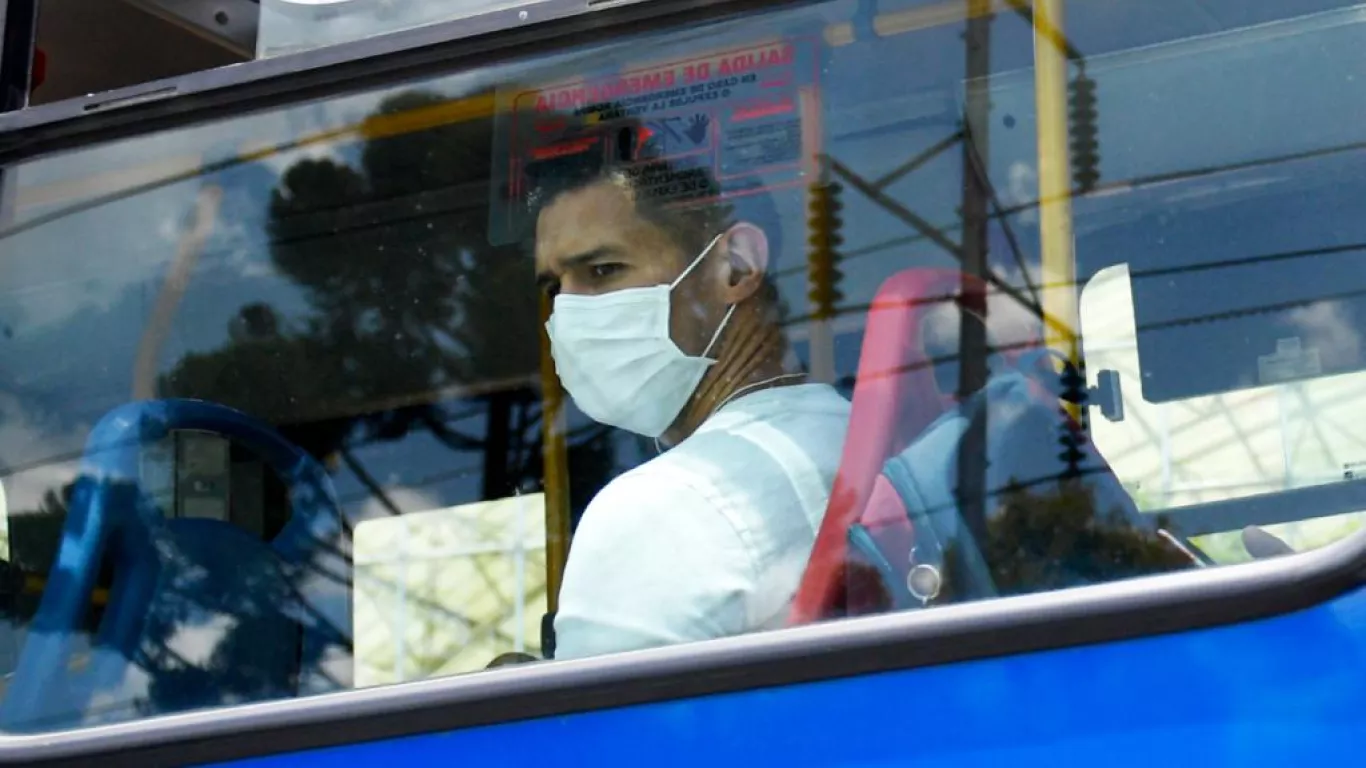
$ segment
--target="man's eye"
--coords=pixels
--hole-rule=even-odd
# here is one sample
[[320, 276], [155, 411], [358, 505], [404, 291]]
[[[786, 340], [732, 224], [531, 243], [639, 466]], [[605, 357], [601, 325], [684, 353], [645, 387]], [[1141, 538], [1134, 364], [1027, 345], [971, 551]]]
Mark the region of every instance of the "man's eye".
[[595, 264], [590, 267], [590, 271], [593, 277], [599, 279], [606, 278], [618, 272], [622, 269], [622, 265], [614, 263], [602, 263], [600, 264]]

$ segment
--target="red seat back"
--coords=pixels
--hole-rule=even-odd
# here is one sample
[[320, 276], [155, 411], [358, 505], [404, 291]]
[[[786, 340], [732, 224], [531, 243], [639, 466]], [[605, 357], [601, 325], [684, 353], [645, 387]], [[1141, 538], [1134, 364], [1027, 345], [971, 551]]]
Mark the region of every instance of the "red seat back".
[[[955, 270], [911, 269], [893, 275], [880, 287], [869, 309], [853, 397], [850, 421], [840, 467], [823, 521], [794, 602], [789, 624], [801, 624], [845, 615], [850, 593], [858, 593], [857, 575], [849, 573], [847, 539], [849, 526], [863, 517], [870, 522], [898, 517], [895, 509], [869, 510], [876, 482], [887, 459], [903, 450], [915, 436], [954, 404], [954, 392], [942, 392], [935, 379], [934, 362], [926, 350], [926, 321], [931, 313], [953, 307], [953, 320], [960, 318], [964, 287], [984, 297], [986, 285]], [[895, 494], [878, 494], [878, 498], [895, 502]], [[905, 522], [904, 508], [898, 518]]]

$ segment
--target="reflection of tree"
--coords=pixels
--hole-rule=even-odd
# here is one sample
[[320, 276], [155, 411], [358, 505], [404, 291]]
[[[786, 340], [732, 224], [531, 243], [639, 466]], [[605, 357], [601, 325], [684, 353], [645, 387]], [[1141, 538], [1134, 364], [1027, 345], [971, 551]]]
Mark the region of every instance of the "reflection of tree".
[[[333, 159], [304, 159], [287, 170], [270, 198], [268, 226], [275, 268], [303, 289], [313, 313], [289, 322], [269, 306], [244, 306], [227, 345], [210, 353], [189, 355], [161, 382], [164, 393], [213, 399], [279, 424], [289, 437], [320, 457], [340, 455], [364, 484], [378, 486], [343, 448], [365, 441], [398, 439], [422, 429], [453, 450], [483, 452], [482, 497], [497, 498], [539, 478], [539, 404], [530, 382], [538, 371], [537, 307], [530, 262], [518, 247], [491, 247], [487, 235], [491, 142], [489, 121], [454, 122], [421, 132], [370, 139], [362, 146], [355, 168]], [[438, 393], [460, 391], [482, 407], [487, 424], [481, 435], [462, 434]], [[375, 116], [428, 113], [443, 103], [437, 96], [410, 91], [382, 103]]]
[[[316, 669], [328, 648], [348, 642], [326, 619], [310, 609], [297, 590], [298, 580], [305, 575], [307, 564], [282, 563], [271, 553], [268, 545], [230, 534], [215, 542], [193, 529], [183, 532], [169, 526], [157, 536], [163, 564], [169, 576], [152, 603], [135, 660], [152, 674], [146, 697], [134, 702], [142, 714], [173, 712], [200, 707], [291, 696], [298, 683], [297, 669]], [[205, 635], [213, 641], [206, 659], [189, 659], [175, 651], [175, 640], [180, 633]], [[309, 635], [326, 637], [326, 642], [300, 643], [299, 626]], [[226, 547], [221, 539], [241, 539]], [[227, 620], [226, 626], [214, 622]]]
[[1061, 480], [1056, 488], [1037, 490], [1016, 487], [1003, 493], [996, 513], [987, 522], [986, 544], [981, 548], [994, 582], [1001, 595], [1048, 591], [1191, 568], [1193, 563], [1187, 556], [1154, 531], [1139, 527], [1119, 509], [1107, 510], [1098, 507], [1092, 488], [1082, 481]]
[[45, 492], [38, 509], [27, 513], [11, 514], [9, 518], [11, 553], [11, 565], [25, 573], [47, 573], [56, 554], [56, 546], [64, 523], [67, 505], [70, 501], [74, 486], [73, 482]]
[[[978, 550], [997, 594], [1005, 596], [1058, 590], [1192, 568], [1193, 560], [1152, 527], [1130, 518], [1121, 508], [1105, 509], [1096, 501], [1094, 489], [1082, 480], [1061, 477], [1056, 484], [1007, 487], [994, 497], [994, 511], [985, 521], [985, 535], [972, 541], [986, 541]], [[847, 608], [855, 615], [892, 611], [894, 602], [885, 573], [857, 553], [845, 564], [843, 576], [848, 602], [836, 610]], [[964, 556], [967, 539], [945, 541], [941, 587], [930, 605], [944, 605], [982, 597], [970, 593], [969, 562]]]
[[[539, 370], [538, 309], [530, 260], [519, 246], [493, 247], [487, 238], [492, 132], [488, 120], [445, 124], [419, 132], [370, 138], [360, 147], [355, 166], [333, 159], [304, 159], [285, 171], [269, 200], [267, 227], [274, 269], [301, 289], [309, 308], [302, 316], [260, 302], [244, 304], [228, 329], [228, 341], [218, 349], [188, 354], [157, 382], [159, 396], [200, 398], [231, 406], [276, 425], [287, 438], [332, 467], [345, 466], [392, 512], [403, 512], [357, 459], [355, 448], [367, 443], [399, 441], [421, 431], [456, 453], [482, 455], [479, 497], [496, 498], [539, 485], [542, 475], [541, 407], [534, 382]], [[176, 709], [187, 688], [224, 702], [267, 692], [271, 681], [252, 676], [241, 661], [252, 656], [253, 638], [291, 598], [285, 593], [296, 580], [261, 576], [257, 582], [227, 593], [213, 609], [241, 619], [221, 636], [206, 659], [182, 660], [165, 643], [168, 633], [199, 614], [176, 605], [217, 600], [191, 579], [181, 602], [172, 594], [159, 599], [168, 614], [152, 616], [141, 660], [153, 678], [147, 710]], [[613, 452], [605, 430], [595, 430], [570, 449], [574, 509], [581, 509], [612, 472]], [[12, 516], [32, 530], [14, 529], [15, 538], [42, 539], [18, 550], [46, 553], [54, 552], [65, 515], [64, 492], [51, 492], [40, 514]], [[414, 91], [383, 102], [377, 115], [433, 113], [443, 99]], [[168, 558], [214, 558], [186, 540], [170, 537]], [[332, 566], [307, 565], [327, 578], [349, 580]], [[30, 572], [47, 573], [51, 558], [21, 563]], [[283, 489], [276, 488], [268, 504], [283, 505]], [[348, 560], [346, 542], [337, 542], [335, 555]]]
[[[211, 398], [286, 426], [287, 435], [320, 456], [334, 455], [357, 427], [373, 439], [397, 440], [413, 429], [424, 429], [455, 451], [483, 451], [482, 497], [503, 496], [540, 474], [527, 471], [540, 454], [534, 435], [540, 408], [528, 383], [538, 369], [537, 311], [529, 261], [517, 247], [490, 247], [486, 234], [491, 135], [489, 121], [465, 121], [415, 133], [372, 139], [363, 146], [357, 168], [331, 159], [302, 161], [288, 169], [271, 197], [268, 223], [274, 267], [302, 288], [314, 312], [293, 327], [268, 306], [244, 306], [228, 345], [214, 352], [187, 356], [163, 381], [163, 392]], [[476, 397], [486, 410], [487, 428], [478, 437], [455, 433], [448, 410], [434, 402], [433, 392], [481, 387]], [[377, 115], [416, 114], [437, 108], [442, 100], [426, 93], [405, 93], [385, 101]]]
[[[288, 320], [271, 307], [253, 303], [242, 308], [224, 348], [186, 357], [161, 382], [167, 395], [199, 397], [230, 405], [278, 424], [286, 436], [320, 458], [336, 457], [392, 513], [402, 512], [357, 458], [354, 448], [364, 443], [399, 440], [421, 430], [454, 452], [482, 454], [481, 498], [499, 498], [540, 483], [541, 473], [540, 403], [532, 383], [539, 370], [538, 309], [530, 260], [518, 246], [491, 247], [487, 235], [492, 136], [488, 120], [445, 124], [422, 132], [371, 139], [364, 144], [354, 167], [332, 159], [304, 159], [287, 170], [270, 198], [268, 228], [273, 266], [302, 289], [312, 311], [305, 318]], [[570, 452], [576, 489], [600, 487], [613, 461], [597, 440], [583, 452]], [[429, 113], [443, 102], [433, 94], [405, 93], [383, 102], [376, 115]], [[480, 434], [461, 424], [471, 405], [484, 417]], [[441, 392], [462, 393], [456, 402], [442, 397]]]
[[[363, 146], [357, 168], [331, 159], [303, 160], [287, 170], [271, 197], [268, 226], [275, 268], [303, 289], [313, 312], [293, 327], [266, 305], [244, 306], [228, 346], [214, 352], [188, 356], [163, 381], [163, 391], [211, 398], [278, 423], [310, 424], [287, 430], [321, 455], [333, 454], [360, 420], [378, 439], [395, 439], [415, 428], [426, 429], [455, 449], [485, 451], [484, 497], [507, 495], [517, 484], [507, 456], [519, 436], [512, 433], [519, 421], [527, 428], [537, 404], [525, 382], [538, 370], [537, 309], [529, 260], [518, 249], [490, 247], [486, 236], [491, 134], [488, 121], [467, 121], [410, 134], [373, 139]], [[434, 392], [478, 387], [489, 418], [485, 434], [468, 440], [451, 433], [444, 408], [430, 404]], [[411, 92], [388, 99], [377, 114], [420, 113], [442, 103], [436, 96]]]

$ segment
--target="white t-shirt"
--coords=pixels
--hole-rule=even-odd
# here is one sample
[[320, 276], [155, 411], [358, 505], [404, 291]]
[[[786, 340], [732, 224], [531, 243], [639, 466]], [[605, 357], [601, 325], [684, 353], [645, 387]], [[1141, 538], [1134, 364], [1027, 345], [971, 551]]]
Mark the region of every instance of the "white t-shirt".
[[837, 471], [848, 424], [850, 404], [828, 385], [808, 384], [759, 390], [728, 403], [676, 447], [614, 479], [590, 503], [575, 534], [562, 585], [556, 620], [556, 658], [567, 659], [700, 640], [782, 626], [808, 559]]

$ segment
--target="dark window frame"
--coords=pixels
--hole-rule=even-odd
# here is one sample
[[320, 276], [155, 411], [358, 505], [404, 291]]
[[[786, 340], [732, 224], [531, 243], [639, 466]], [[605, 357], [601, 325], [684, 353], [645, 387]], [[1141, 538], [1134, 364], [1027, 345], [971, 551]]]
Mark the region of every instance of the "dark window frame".
[[[90, 730], [27, 736], [0, 736], [0, 765], [52, 766], [61, 765], [147, 766], [230, 760], [619, 706], [934, 665], [1214, 627], [1290, 613], [1328, 601], [1366, 583], [1366, 534], [1365, 530], [1322, 549], [1287, 558], [910, 613], [855, 619], [597, 659], [517, 667], [422, 682], [189, 713]], [[630, 0], [590, 7], [584, 0], [547, 0], [470, 18], [280, 58], [260, 61], [0, 115], [0, 163], [9, 164], [39, 155], [416, 78], [515, 59], [553, 47], [577, 45], [795, 3], [778, 0]]]
[[189, 74], [0, 114], [0, 166], [37, 156], [332, 96], [388, 86], [417, 79], [516, 60], [548, 50], [585, 45], [675, 25], [717, 20], [747, 11], [813, 4], [812, 0], [535, 0], [527, 3], [465, 18], [284, 56]]
[[23, 108], [27, 105], [33, 70], [33, 52], [38, 18], [37, 13], [38, 1], [0, 0], [0, 63], [0, 113]]

